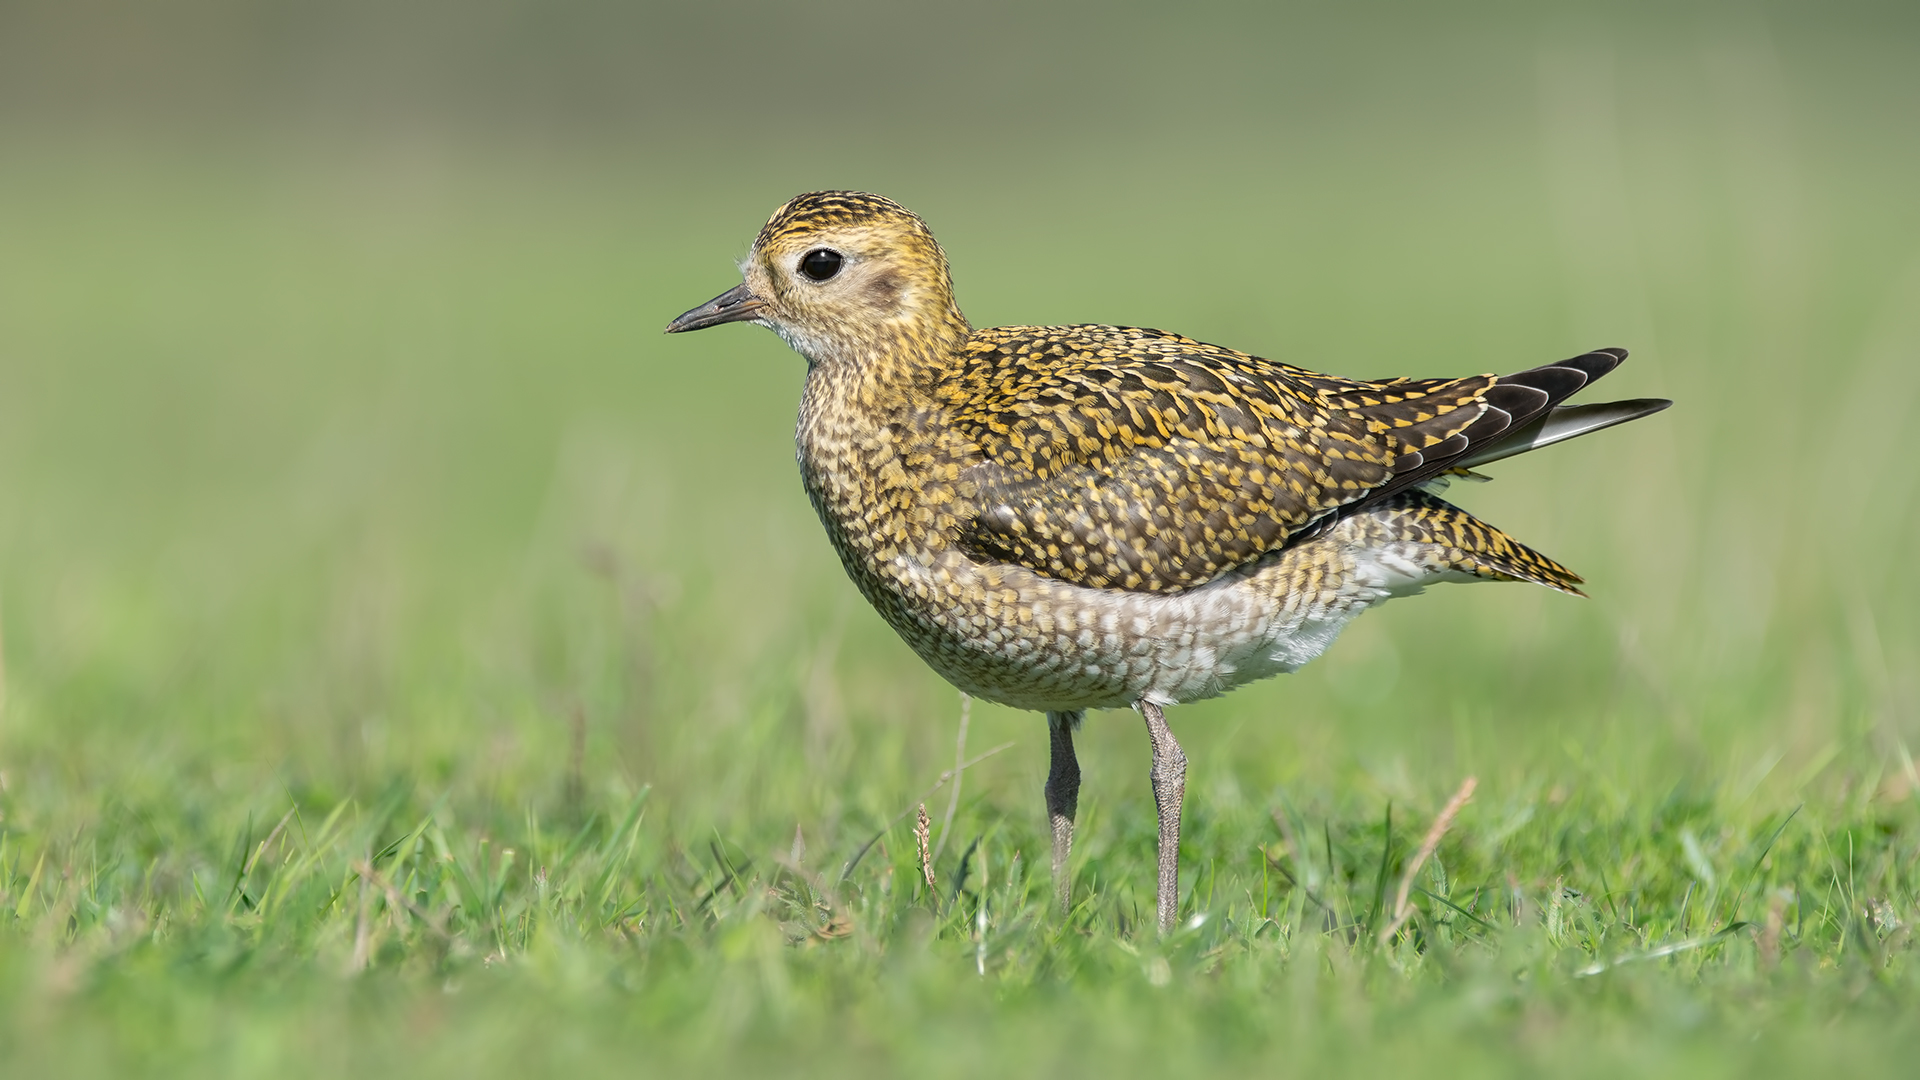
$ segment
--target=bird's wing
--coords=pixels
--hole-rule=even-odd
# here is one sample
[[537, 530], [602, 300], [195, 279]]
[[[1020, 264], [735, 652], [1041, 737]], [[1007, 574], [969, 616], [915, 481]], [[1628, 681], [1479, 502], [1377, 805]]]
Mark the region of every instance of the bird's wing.
[[1332, 377], [1153, 330], [1098, 326], [995, 328], [974, 333], [959, 371], [934, 390], [942, 414], [982, 455], [965, 470], [976, 513], [961, 524], [960, 543], [980, 558], [1020, 564], [1048, 576], [1086, 586], [1164, 593], [1195, 587], [1278, 548], [1334, 511], [1384, 498], [1442, 473], [1467, 450], [1527, 421], [1589, 379], [1575, 370], [1544, 389], [1526, 385], [1529, 377], [1372, 381]]

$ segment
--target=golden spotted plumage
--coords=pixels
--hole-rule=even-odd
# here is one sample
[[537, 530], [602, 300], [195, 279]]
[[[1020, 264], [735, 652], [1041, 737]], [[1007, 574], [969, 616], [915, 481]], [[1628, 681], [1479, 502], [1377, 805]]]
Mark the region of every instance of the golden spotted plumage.
[[933, 395], [980, 450], [978, 517], [962, 529], [961, 543], [984, 557], [1014, 562], [1076, 584], [1164, 593], [1195, 587], [1277, 548], [1327, 512], [1360, 500], [1393, 481], [1400, 463], [1458, 434], [1481, 416], [1492, 377], [1392, 385], [1334, 378], [1159, 331], [1109, 326], [1002, 327], [974, 332]]
[[1563, 399], [1621, 363], [1624, 350], [1602, 350], [1507, 376], [1370, 380], [1330, 376], [1157, 330], [1093, 325], [972, 329], [956, 304], [945, 257], [924, 221], [890, 200], [862, 192], [811, 192], [780, 207], [757, 236], [740, 286], [674, 320], [670, 332], [745, 320], [769, 326], [809, 361], [796, 438], [803, 483], [849, 576], [875, 608], [931, 666], [966, 692], [1050, 714], [1055, 766], [1047, 787], [1061, 887], [1078, 783], [1070, 733], [1085, 709], [1136, 704], [1148, 719], [1162, 829], [1160, 923], [1171, 920], [1183, 760], [1158, 707], [1210, 696], [1308, 662], [1365, 608], [1441, 580], [1527, 580], [1577, 594], [1578, 576], [1435, 495], [1447, 477], [1482, 463], [1658, 411], [1664, 401], [1564, 407]]

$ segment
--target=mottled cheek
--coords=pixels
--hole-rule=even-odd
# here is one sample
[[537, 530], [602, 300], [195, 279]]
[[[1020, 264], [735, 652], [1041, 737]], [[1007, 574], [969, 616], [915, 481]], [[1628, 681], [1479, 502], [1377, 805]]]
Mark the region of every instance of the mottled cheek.
[[875, 276], [865, 285], [865, 292], [870, 303], [877, 307], [888, 308], [895, 304], [903, 287], [903, 282], [896, 273], [886, 272]]

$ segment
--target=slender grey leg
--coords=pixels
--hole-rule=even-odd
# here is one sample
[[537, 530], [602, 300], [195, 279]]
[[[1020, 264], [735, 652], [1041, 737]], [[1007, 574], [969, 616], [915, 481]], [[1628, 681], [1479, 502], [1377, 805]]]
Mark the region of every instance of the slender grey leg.
[[1164, 934], [1173, 930], [1178, 910], [1178, 870], [1181, 806], [1183, 801], [1186, 758], [1166, 723], [1160, 707], [1142, 699], [1138, 704], [1147, 724], [1152, 750], [1151, 780], [1159, 819], [1157, 916], [1160, 932]]
[[1045, 794], [1053, 838], [1052, 869], [1058, 909], [1063, 916], [1070, 910], [1071, 886], [1068, 865], [1077, 808], [1077, 798], [1081, 777], [1074, 750], [1072, 732], [1084, 714], [1080, 712], [1049, 712], [1047, 716], [1051, 738], [1051, 765], [1045, 788]]

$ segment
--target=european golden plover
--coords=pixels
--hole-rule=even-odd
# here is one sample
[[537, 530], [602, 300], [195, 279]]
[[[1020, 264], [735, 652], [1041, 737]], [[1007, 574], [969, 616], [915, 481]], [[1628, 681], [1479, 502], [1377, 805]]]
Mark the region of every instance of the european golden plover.
[[1064, 911], [1071, 897], [1068, 864], [1080, 778], [1072, 736], [1087, 709], [1133, 706], [1144, 716], [1152, 749], [1151, 781], [1159, 818], [1158, 926], [1171, 929], [1178, 907], [1178, 843], [1186, 759], [1163, 717], [1163, 706], [1207, 698], [1310, 662], [1360, 611], [1440, 581], [1526, 580], [1578, 595], [1573, 572], [1439, 498], [1437, 489], [1469, 468], [1654, 413], [1671, 403], [1652, 399], [1566, 407], [1561, 401], [1621, 363], [1627, 352], [1608, 348], [1505, 376], [1367, 381], [1326, 375], [1156, 330], [1102, 325], [971, 327], [956, 304], [945, 256], [923, 220], [891, 200], [864, 192], [805, 193], [780, 207], [756, 237], [740, 285], [672, 320], [668, 333], [745, 321], [769, 327], [808, 361], [796, 440], [803, 483], [847, 572], [863, 595], [926, 662], [966, 694], [1048, 714], [1052, 760], [1045, 786], [1057, 900]]

